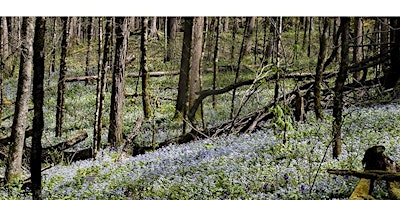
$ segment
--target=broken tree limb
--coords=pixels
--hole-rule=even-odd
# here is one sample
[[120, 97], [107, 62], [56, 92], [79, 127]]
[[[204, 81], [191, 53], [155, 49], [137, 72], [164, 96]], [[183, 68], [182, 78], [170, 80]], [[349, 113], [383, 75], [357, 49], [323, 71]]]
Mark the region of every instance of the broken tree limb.
[[369, 195], [370, 188], [371, 182], [369, 179], [360, 179], [357, 185], [353, 191], [353, 192], [350, 197], [349, 200], [371, 200], [375, 199], [373, 196]]
[[[11, 141], [11, 136], [6, 137], [0, 138], [0, 144], [6, 145], [10, 143]], [[32, 135], [32, 129], [28, 129], [30, 130], [26, 130], [25, 135], [25, 139], [31, 137]]]
[[137, 121], [135, 126], [132, 130], [130, 134], [125, 140], [122, 146], [122, 151], [124, 152], [128, 152], [128, 144], [131, 144], [131, 146], [134, 139], [135, 139], [138, 134], [139, 131], [142, 125], [144, 118], [143, 116], [140, 116]]
[[329, 174], [333, 174], [343, 176], [354, 176], [359, 178], [372, 179], [380, 180], [393, 181], [400, 181], [400, 173], [381, 170], [366, 170], [362, 172], [353, 170], [341, 170], [329, 169], [327, 171]]
[[44, 153], [52, 151], [58, 151], [60, 152], [73, 146], [81, 142], [87, 138], [88, 136], [87, 132], [83, 130], [79, 131], [78, 132], [74, 137], [73, 137], [65, 141], [50, 147], [43, 148], [43, 151]]

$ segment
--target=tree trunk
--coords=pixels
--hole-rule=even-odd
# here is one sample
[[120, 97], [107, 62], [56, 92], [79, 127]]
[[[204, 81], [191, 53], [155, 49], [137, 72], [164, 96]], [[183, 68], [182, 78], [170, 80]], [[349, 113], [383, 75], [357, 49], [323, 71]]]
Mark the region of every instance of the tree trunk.
[[334, 92], [335, 92], [333, 103], [334, 103], [333, 108], [333, 115], [334, 119], [333, 124], [333, 158], [337, 158], [341, 153], [342, 144], [341, 137], [341, 130], [343, 119], [342, 121], [343, 101], [343, 95], [344, 85], [347, 77], [347, 73], [349, 64], [349, 39], [350, 21], [350, 17], [341, 17], [340, 19], [341, 26], [343, 27], [341, 35], [341, 60], [340, 67], [335, 84], [335, 88]]
[[249, 53], [251, 50], [252, 45], [252, 41], [251, 39], [254, 33], [254, 30], [256, 17], [248, 17], [246, 20], [246, 26], [248, 26], [247, 30], [245, 34], [246, 39], [245, 54], [245, 55]]
[[188, 18], [184, 18], [184, 33], [182, 50], [181, 63], [180, 72], [179, 74], [178, 93], [176, 104], [176, 107], [175, 118], [180, 116], [183, 117], [186, 115], [187, 105], [188, 84], [189, 80], [191, 50], [192, 34], [193, 18], [191, 17], [186, 17]]
[[25, 131], [28, 124], [27, 122], [28, 106], [30, 95], [32, 66], [33, 48], [34, 26], [34, 17], [24, 17], [22, 25], [22, 33], [21, 37], [23, 38], [21, 49], [20, 64], [18, 84], [17, 95], [15, 103], [15, 112], [11, 132], [11, 136], [12, 140], [11, 144], [9, 148], [9, 153], [8, 160], [6, 168], [6, 179], [8, 183], [13, 183], [16, 181], [20, 181], [22, 177], [22, 159], [25, 136]]
[[391, 42], [390, 49], [390, 66], [385, 75], [384, 86], [386, 89], [393, 88], [396, 86], [400, 77], [400, 28], [400, 18], [396, 17], [392, 17], [391, 19], [390, 17], [390, 26], [392, 27], [390, 33], [390, 38]]
[[[189, 74], [190, 74], [189, 85], [189, 107], [190, 109], [193, 105], [194, 101], [198, 98], [201, 87], [200, 79], [201, 75], [200, 69], [201, 63], [202, 52], [203, 42], [203, 35], [204, 17], [195, 17], [193, 21], [193, 47], [192, 62]], [[194, 118], [201, 117], [202, 112], [201, 114], [197, 112], [197, 116]]]
[[116, 17], [116, 46], [114, 66], [113, 77], [112, 92], [111, 97], [110, 120], [110, 124], [108, 137], [108, 141], [111, 145], [115, 147], [120, 145], [123, 141], [122, 134], [123, 124], [123, 120], [122, 116], [123, 112], [124, 92], [124, 84], [125, 62], [127, 52], [128, 34], [128, 17]]
[[322, 21], [323, 25], [322, 33], [321, 31], [320, 34], [320, 47], [316, 69], [315, 83], [314, 86], [314, 96], [315, 106], [314, 106], [316, 118], [318, 119], [322, 119], [323, 115], [321, 103], [321, 86], [323, 75], [323, 67], [326, 59], [327, 53], [327, 37], [328, 39], [327, 33], [329, 24], [329, 20], [327, 17], [323, 17]]
[[229, 30], [229, 23], [230, 17], [224, 17], [224, 25], [223, 30], [224, 32], [228, 32]]
[[[215, 90], [216, 90], [217, 86], [217, 82], [218, 72], [219, 71], [218, 66], [219, 48], [220, 33], [222, 26], [222, 17], [218, 17], [217, 22], [218, 20], [218, 24], [216, 30], [216, 35], [214, 52], [213, 67], [213, 82], [212, 89]], [[216, 97], [214, 94], [212, 97], [212, 104], [214, 109], [215, 109], [217, 102]]]
[[86, 60], [86, 64], [85, 75], [87, 76], [89, 75], [90, 67], [90, 54], [92, 50], [91, 40], [92, 36], [92, 28], [93, 18], [91, 17], [89, 17], [88, 27], [87, 34], [87, 45]]
[[149, 36], [152, 37], [158, 37], [157, 28], [157, 17], [152, 17], [151, 22], [151, 24]]
[[[282, 30], [282, 17], [279, 17], [279, 27], [277, 24], [276, 29], [276, 36], [277, 34], [276, 41], [276, 68], [277, 66], [276, 75], [275, 87], [274, 96], [274, 105], [276, 105], [277, 101], [278, 101], [280, 85], [279, 86], [280, 76], [280, 70], [281, 72], [280, 65], [280, 46]], [[277, 21], [276, 23], [278, 23]]]
[[61, 46], [60, 70], [60, 72], [58, 84], [57, 101], [56, 116], [56, 137], [61, 137], [62, 133], [63, 120], [64, 114], [63, 114], [65, 107], [65, 96], [64, 98], [65, 90], [65, 85], [66, 63], [66, 59], [68, 44], [67, 40], [69, 36], [68, 31], [68, 17], [62, 17], [63, 27], [63, 34]]
[[52, 72], [55, 72], [56, 61], [56, 57], [57, 43], [57, 17], [53, 17], [54, 21], [53, 28], [53, 34], [52, 43], [51, 60], [51, 66], [49, 70], [49, 77]]
[[1, 39], [0, 43], [1, 42], [0, 46], [1, 50], [0, 52], [2, 55], [2, 59], [1, 61], [4, 66], [5, 74], [7, 74], [7, 76], [11, 76], [11, 64], [9, 56], [12, 56], [10, 55], [9, 46], [9, 31], [6, 17], [1, 17], [1, 35], [2, 35]]
[[311, 55], [311, 41], [312, 37], [313, 23], [313, 17], [310, 17], [309, 20], [308, 35], [308, 44], [307, 55], [310, 59]]
[[[362, 51], [363, 33], [363, 29], [362, 31], [363, 25], [362, 18], [360, 17], [355, 17], [354, 22], [354, 32], [355, 38], [353, 52], [353, 63], [359, 63], [362, 59]], [[354, 82], [359, 82], [361, 79], [361, 75], [359, 71], [354, 73], [353, 74]]]
[[141, 54], [140, 66], [142, 82], [142, 97], [143, 109], [144, 117], [147, 119], [152, 115], [150, 105], [149, 93], [148, 88], [148, 82], [149, 76], [147, 62], [147, 40], [148, 34], [147, 36], [148, 26], [148, 18], [143, 16], [142, 21], [141, 44], [140, 43]]
[[165, 62], [166, 61], [170, 61], [174, 58], [175, 52], [175, 43], [177, 27], [177, 18], [175, 17], [168, 17], [167, 24], [168, 22], [167, 37], [167, 53]]
[[238, 21], [235, 17], [233, 18], [234, 22], [232, 30], [232, 43], [230, 55], [232, 61], [233, 60], [235, 55], [235, 46], [237, 45], [236, 40], [236, 34], [238, 30]]
[[[99, 28], [98, 51], [98, 77], [97, 81], [96, 102], [96, 108], [94, 128], [93, 137], [93, 145], [92, 149], [93, 153], [93, 157], [96, 157], [97, 153], [100, 149], [101, 145], [102, 123], [103, 110], [104, 104], [105, 93], [106, 77], [106, 67], [109, 54], [109, 42], [111, 33], [111, 21], [107, 19], [106, 28], [106, 32], [105, 37], [106, 35], [104, 46], [104, 53], [102, 51], [102, 47], [103, 37], [102, 38], [103, 30], [103, 19], [101, 16], [99, 19]], [[102, 57], [102, 53], [105, 55]]]
[[41, 140], [44, 126], [43, 109], [44, 89], [43, 85], [44, 79], [44, 74], [45, 62], [44, 58], [45, 30], [45, 23], [46, 21], [44, 17], [39, 17], [36, 19], [35, 34], [33, 48], [34, 52], [33, 57], [34, 70], [33, 79], [33, 96], [34, 110], [32, 142], [32, 147], [31, 154], [30, 165], [33, 199], [42, 199], [41, 192], [42, 187], [41, 184], [41, 165], [42, 145]]

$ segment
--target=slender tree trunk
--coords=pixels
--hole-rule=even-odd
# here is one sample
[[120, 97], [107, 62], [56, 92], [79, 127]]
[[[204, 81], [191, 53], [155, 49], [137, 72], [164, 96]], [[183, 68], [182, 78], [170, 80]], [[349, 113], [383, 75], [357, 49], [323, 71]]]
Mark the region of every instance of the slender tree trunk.
[[390, 24], [391, 28], [390, 33], [390, 38], [391, 42], [390, 49], [390, 66], [385, 75], [384, 83], [384, 87], [387, 89], [396, 87], [397, 84], [398, 86], [398, 81], [400, 78], [400, 25], [400, 18], [398, 17], [393, 17], [391, 18], [390, 19]]
[[55, 72], [56, 60], [57, 42], [57, 17], [53, 17], [54, 21], [53, 28], [53, 34], [52, 43], [51, 60], [51, 66], [49, 72], [49, 77], [51, 73]]
[[167, 20], [168, 25], [167, 34], [167, 50], [166, 61], [170, 61], [174, 58], [175, 52], [175, 44], [177, 28], [177, 18], [175, 17], [168, 17], [168, 22]]
[[1, 61], [3, 62], [5, 73], [6, 71], [7, 76], [11, 77], [11, 64], [9, 56], [12, 56], [10, 55], [9, 38], [9, 31], [6, 17], [1, 17], [1, 35], [2, 33], [1, 42], [1, 53], [3, 58]]
[[[360, 17], [355, 17], [354, 22], [355, 40], [354, 43], [355, 47], [353, 49], [353, 63], [357, 63], [361, 61], [362, 59], [362, 51], [363, 31], [362, 29], [363, 25], [362, 18]], [[361, 79], [361, 75], [359, 71], [353, 73], [353, 77], [355, 82], [359, 82]]]
[[233, 60], [235, 56], [235, 46], [237, 45], [236, 40], [236, 34], [238, 30], [238, 20], [235, 18], [233, 18], [234, 22], [232, 30], [232, 42], [231, 51], [230, 56], [231, 54], [231, 60]]
[[190, 62], [191, 52], [192, 34], [193, 18], [191, 17], [186, 17], [188, 18], [184, 18], [184, 33], [182, 50], [181, 63], [179, 78], [178, 89], [178, 94], [176, 104], [176, 108], [175, 117], [178, 117], [180, 114], [183, 118], [186, 114], [187, 106], [188, 84], [189, 80]]
[[307, 43], [307, 30], [309, 29], [308, 26], [309, 28], [309, 23], [307, 22], [309, 22], [308, 18], [310, 17], [304, 17], [303, 24], [304, 22], [303, 27], [304, 28], [303, 31], [304, 31], [303, 34], [303, 38], [302, 49], [304, 50], [305, 47]]
[[246, 26], [248, 26], [247, 30], [245, 34], [246, 39], [245, 54], [245, 55], [249, 53], [251, 51], [252, 45], [253, 41], [252, 43], [251, 37], [253, 36], [254, 32], [255, 23], [256, 17], [248, 17], [246, 21]]
[[44, 17], [38, 17], [36, 20], [35, 34], [33, 46], [34, 53], [33, 56], [34, 71], [33, 78], [33, 96], [34, 110], [32, 142], [32, 149], [31, 153], [30, 166], [32, 186], [32, 193], [33, 199], [42, 199], [41, 190], [42, 190], [41, 179], [41, 165], [42, 145], [41, 141], [43, 132], [44, 125], [43, 110], [44, 89], [43, 85], [44, 81], [45, 61], [44, 59], [45, 29], [45, 23], [46, 21]]
[[143, 111], [145, 119], [147, 119], [152, 116], [150, 105], [149, 93], [148, 88], [148, 82], [149, 76], [147, 62], [147, 40], [148, 34], [147, 36], [148, 28], [148, 18], [143, 16], [142, 21], [141, 44], [140, 46], [141, 52], [140, 68], [141, 72], [142, 84], [142, 95]]
[[[204, 21], [204, 17], [195, 17], [193, 21], [193, 49], [192, 62], [189, 74], [190, 74], [189, 85], [189, 107], [190, 109], [193, 105], [194, 101], [198, 98], [201, 87], [201, 74], [200, 70], [203, 44], [203, 33]], [[201, 117], [201, 113], [197, 112], [195, 118]]]
[[340, 23], [343, 27], [341, 35], [341, 60], [340, 67], [335, 84], [335, 90], [333, 110], [333, 115], [334, 119], [333, 124], [333, 138], [334, 136], [333, 145], [333, 158], [337, 158], [341, 153], [342, 144], [341, 137], [341, 130], [343, 119], [342, 120], [343, 102], [343, 96], [344, 84], [346, 80], [349, 63], [349, 39], [350, 21], [349, 17], [341, 17]]
[[327, 34], [329, 27], [329, 18], [325, 17], [323, 17], [322, 21], [323, 25], [322, 32], [320, 32], [320, 49], [319, 51], [316, 72], [314, 90], [314, 96], [315, 106], [314, 106], [316, 118], [318, 119], [322, 119], [323, 117], [322, 107], [321, 102], [321, 86], [323, 75], [323, 68], [326, 59], [327, 53], [327, 38], [328, 38]]
[[[244, 36], [242, 40], [241, 47], [237, 64], [235, 72], [235, 77], [234, 81], [235, 85], [238, 81], [239, 79], [240, 68], [240, 65], [245, 54], [245, 48], [246, 36]], [[234, 89], [233, 90], [231, 102], [231, 106], [230, 119], [233, 119], [235, 115], [234, 113], [235, 111], [235, 106], [236, 92], [236, 88]], [[248, 26], [245, 26], [244, 33], [248, 32], [247, 31]]]
[[311, 56], [311, 42], [312, 38], [313, 22], [313, 17], [310, 17], [309, 20], [308, 39], [308, 45], [307, 54], [310, 59]]
[[110, 120], [110, 125], [109, 130], [108, 141], [111, 145], [115, 147], [120, 145], [123, 140], [122, 136], [123, 120], [122, 116], [123, 112], [124, 92], [125, 61], [127, 52], [128, 34], [127, 27], [128, 21], [128, 17], [116, 17], [116, 46], [114, 66], [113, 77], [112, 92], [111, 97]]
[[[217, 79], [219, 71], [218, 65], [219, 53], [219, 46], [220, 34], [222, 26], [222, 17], [218, 17], [217, 22], [218, 20], [218, 24], [216, 30], [216, 35], [214, 52], [213, 67], [213, 87], [212, 85], [213, 90], [216, 90], [217, 86]], [[213, 108], [215, 108], [217, 103], [216, 96], [217, 95], [213, 95], [212, 98], [212, 102]]]
[[280, 47], [282, 28], [282, 17], [279, 17], [279, 25], [277, 24], [278, 27], [275, 28], [278, 28], [274, 31], [276, 31], [277, 38], [276, 36], [276, 64], [277, 68], [276, 73], [275, 87], [274, 94], [274, 104], [276, 105], [278, 100], [280, 87], [279, 83], [280, 79]]
[[25, 136], [25, 131], [28, 125], [27, 121], [28, 107], [29, 100], [31, 93], [32, 64], [33, 50], [34, 26], [35, 17], [24, 17], [22, 25], [22, 37], [23, 39], [21, 49], [20, 63], [18, 84], [17, 93], [14, 116], [11, 132], [12, 141], [9, 148], [9, 154], [7, 162], [6, 171], [6, 179], [8, 183], [13, 183], [21, 180], [22, 176], [22, 161], [23, 151]]
[[[104, 46], [104, 52], [102, 52], [103, 32], [103, 18], [99, 17], [99, 27], [98, 50], [98, 77], [97, 81], [96, 104], [96, 108], [94, 128], [93, 137], [93, 157], [95, 158], [101, 146], [102, 122], [103, 111], [105, 94], [106, 78], [106, 67], [109, 54], [109, 42], [111, 33], [111, 24], [110, 20], [107, 20], [106, 31], [106, 36]], [[101, 54], [104, 53], [104, 56]]]
[[157, 28], [157, 17], [152, 17], [150, 31], [149, 36], [152, 37], [158, 37]]
[[63, 27], [63, 36], [61, 46], [60, 70], [60, 72], [58, 84], [57, 101], [56, 114], [56, 137], [61, 137], [62, 133], [63, 120], [64, 114], [63, 114], [65, 107], [65, 96], [64, 98], [65, 90], [65, 85], [66, 63], [66, 59], [68, 44], [67, 40], [69, 36], [68, 31], [68, 17], [62, 17]]
[[229, 23], [230, 17], [224, 17], [224, 25], [223, 30], [224, 32], [228, 32], [229, 30]]
[[90, 54], [92, 50], [91, 40], [92, 36], [92, 28], [93, 18], [91, 17], [89, 17], [88, 27], [87, 34], [87, 44], [86, 61], [86, 66], [85, 75], [87, 76], [89, 75], [90, 67]]

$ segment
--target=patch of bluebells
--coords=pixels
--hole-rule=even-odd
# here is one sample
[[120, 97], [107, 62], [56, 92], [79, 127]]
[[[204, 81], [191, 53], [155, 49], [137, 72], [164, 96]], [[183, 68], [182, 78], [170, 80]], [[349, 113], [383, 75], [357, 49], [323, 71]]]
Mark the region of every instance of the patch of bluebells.
[[[371, 145], [384, 144], [387, 149], [387, 153], [395, 160], [399, 160], [398, 156], [400, 148], [398, 144], [400, 127], [395, 126], [400, 122], [400, 107], [395, 104], [368, 108], [350, 108], [345, 111], [346, 115], [343, 127], [343, 152], [338, 161], [331, 158], [331, 147], [327, 147], [330, 142], [331, 128], [331, 118], [321, 122], [313, 122], [296, 124], [297, 131], [288, 132], [288, 141], [284, 146], [282, 142], [283, 136], [270, 130], [261, 130], [250, 134], [225, 136], [212, 140], [208, 139], [179, 145], [171, 145], [155, 151], [134, 157], [117, 160], [118, 152], [110, 149], [103, 149], [95, 160], [78, 161], [66, 166], [59, 165], [43, 172], [43, 193], [44, 199], [113, 199], [127, 199], [131, 197], [142, 199], [298, 199], [347, 199], [358, 182], [358, 178], [352, 177], [329, 175], [325, 170], [329, 168], [362, 170], [361, 161], [364, 150]], [[384, 190], [378, 188], [373, 195], [379, 197], [385, 197]], [[0, 189], [0, 195], [7, 195], [4, 191]], [[371, 127], [381, 128], [371, 131]]]

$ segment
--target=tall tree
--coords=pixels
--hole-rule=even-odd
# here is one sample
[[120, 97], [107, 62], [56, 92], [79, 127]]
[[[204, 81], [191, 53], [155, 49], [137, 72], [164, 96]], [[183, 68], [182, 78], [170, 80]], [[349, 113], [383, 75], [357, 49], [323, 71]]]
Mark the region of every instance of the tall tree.
[[56, 61], [56, 57], [57, 43], [57, 17], [53, 17], [54, 22], [53, 23], [53, 32], [52, 43], [51, 60], [51, 66], [49, 72], [49, 76], [51, 72], [55, 72]]
[[325, 17], [321, 19], [323, 26], [322, 30], [320, 30], [320, 39], [319, 37], [320, 47], [318, 57], [317, 65], [316, 68], [316, 72], [314, 88], [314, 98], [315, 106], [314, 106], [316, 118], [318, 119], [322, 119], [323, 115], [321, 103], [321, 87], [323, 71], [323, 66], [325, 62], [327, 54], [327, 40], [328, 36], [327, 35], [329, 24], [329, 18]]
[[390, 24], [391, 28], [390, 33], [390, 38], [391, 42], [390, 49], [390, 64], [389, 69], [385, 72], [384, 87], [387, 89], [395, 87], [398, 83], [398, 81], [400, 77], [400, 28], [400, 18], [398, 17], [394, 17], [390, 18]]
[[103, 37], [102, 39], [103, 29], [103, 19], [101, 16], [98, 21], [99, 25], [98, 52], [98, 73], [96, 99], [96, 108], [94, 128], [93, 141], [93, 157], [95, 157], [97, 153], [100, 149], [101, 144], [102, 122], [103, 111], [105, 94], [106, 78], [107, 80], [106, 73], [106, 67], [108, 64], [108, 59], [110, 52], [110, 40], [112, 28], [111, 25], [111, 18], [107, 17], [106, 24], [106, 28], [104, 48], [102, 53], [102, 45]]
[[[198, 98], [201, 88], [201, 72], [200, 70], [203, 45], [203, 33], [204, 21], [204, 17], [195, 17], [193, 21], [193, 52], [190, 71], [189, 74], [190, 74], [189, 83], [189, 108], [193, 107], [194, 101]], [[199, 115], [201, 116], [201, 113], [196, 114]], [[194, 116], [197, 117], [199, 116]]]
[[[354, 20], [354, 32], [355, 38], [354, 42], [353, 55], [353, 63], [357, 63], [361, 61], [362, 59], [362, 51], [363, 33], [363, 25], [362, 18], [360, 17], [355, 17]], [[361, 80], [361, 76], [359, 71], [355, 72], [353, 74], [354, 81], [359, 81]]]
[[110, 124], [108, 138], [108, 142], [113, 146], [117, 146], [121, 144], [123, 138], [122, 137], [123, 120], [122, 115], [123, 111], [124, 91], [125, 62], [127, 52], [128, 34], [128, 17], [116, 17], [115, 21], [116, 23], [116, 45], [115, 54], [113, 75], [112, 82], [111, 107], [110, 108]]
[[34, 17], [24, 17], [22, 25], [22, 33], [21, 37], [23, 38], [21, 46], [20, 66], [19, 71], [18, 85], [17, 92], [13, 122], [11, 132], [11, 138], [12, 142], [9, 148], [9, 154], [7, 162], [6, 171], [6, 179], [8, 183], [12, 183], [21, 179], [22, 177], [22, 159], [25, 136], [25, 131], [28, 124], [25, 122], [27, 121], [28, 107], [31, 86], [32, 66], [33, 49], [34, 27]]
[[33, 199], [42, 199], [41, 192], [42, 188], [41, 181], [41, 166], [42, 144], [41, 142], [44, 125], [43, 113], [43, 109], [44, 89], [43, 89], [45, 65], [44, 51], [45, 37], [45, 23], [46, 21], [44, 17], [38, 17], [36, 20], [35, 29], [35, 33], [33, 45], [33, 63], [34, 67], [33, 82], [33, 96], [34, 110], [32, 142], [32, 149], [31, 153], [30, 166], [32, 186]]
[[246, 20], [247, 31], [245, 33], [246, 42], [245, 47], [245, 54], [248, 54], [251, 50], [252, 46], [252, 42], [251, 37], [253, 36], [254, 32], [255, 23], [256, 17], [247, 17]]
[[[217, 20], [216, 35], [214, 52], [213, 67], [213, 84], [212, 86], [213, 90], [216, 90], [217, 86], [217, 78], [219, 69], [218, 66], [219, 52], [219, 48], [220, 34], [222, 26], [222, 17], [218, 17]], [[212, 102], [213, 108], [215, 108], [217, 103], [216, 96], [217, 95], [213, 95], [212, 98]]]
[[341, 35], [341, 61], [339, 71], [335, 83], [333, 106], [333, 115], [334, 119], [333, 124], [333, 158], [337, 158], [341, 153], [342, 144], [341, 137], [341, 130], [343, 119], [342, 120], [343, 102], [343, 98], [344, 84], [346, 80], [347, 76], [348, 69], [349, 63], [349, 43], [350, 17], [341, 17], [340, 20], [341, 26], [343, 27]]
[[152, 115], [150, 105], [149, 93], [148, 88], [148, 82], [149, 76], [147, 62], [147, 43], [148, 33], [147, 35], [148, 27], [148, 18], [143, 16], [142, 21], [141, 44], [140, 46], [141, 52], [140, 69], [142, 80], [142, 98], [143, 108], [144, 118], [148, 118]]
[[63, 119], [64, 115], [65, 103], [65, 98], [64, 96], [65, 92], [65, 88], [66, 66], [66, 60], [68, 44], [68, 17], [63, 17], [61, 18], [63, 25], [63, 29], [62, 27], [63, 32], [61, 46], [60, 69], [58, 84], [57, 100], [56, 113], [56, 137], [61, 137], [62, 133]]
[[168, 25], [167, 30], [167, 52], [165, 61], [170, 61], [174, 58], [175, 52], [175, 44], [177, 28], [177, 17], [168, 17], [167, 22]]
[[179, 116], [183, 117], [186, 115], [187, 107], [188, 84], [189, 80], [190, 61], [191, 55], [192, 32], [193, 21], [193, 17], [188, 17], [184, 18], [184, 33], [182, 51], [181, 58], [181, 62], [179, 78], [178, 89], [178, 94], [176, 102], [176, 108], [175, 117], [179, 117]]
[[90, 67], [90, 55], [92, 48], [91, 42], [92, 34], [92, 28], [93, 18], [91, 17], [90, 16], [88, 20], [87, 35], [87, 44], [86, 61], [86, 66], [85, 75], [87, 76], [89, 75]]
[[157, 28], [157, 17], [155, 16], [153, 17], [152, 18], [151, 23], [149, 36], [152, 37], [158, 37]]
[[9, 32], [8, 25], [6, 17], [1, 17], [1, 25], [0, 23], [1, 32], [0, 49], [1, 49], [0, 53], [2, 54], [2, 59], [1, 61], [3, 62], [5, 74], [9, 77], [12, 70], [11, 69], [11, 65], [9, 55], [10, 57], [9, 36]]

